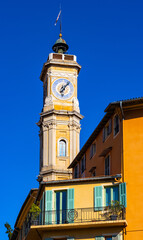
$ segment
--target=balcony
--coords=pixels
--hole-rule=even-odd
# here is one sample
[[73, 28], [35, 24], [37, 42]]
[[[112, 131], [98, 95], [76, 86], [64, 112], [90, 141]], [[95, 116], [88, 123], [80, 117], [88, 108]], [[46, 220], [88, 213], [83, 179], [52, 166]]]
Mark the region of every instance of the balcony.
[[25, 221], [25, 234], [26, 236], [31, 226], [36, 226], [38, 227], [46, 225], [46, 227], [53, 228], [63, 227], [66, 228], [66, 226], [71, 228], [71, 225], [74, 229], [74, 225], [78, 226], [87, 225], [102, 225], [100, 224], [109, 225], [126, 225], [125, 222], [125, 209], [122, 205], [117, 211], [116, 205], [115, 207], [111, 206], [105, 206], [107, 207], [91, 208], [83, 208], [69, 209], [57, 211], [56, 210], [50, 211], [46, 211], [42, 212], [38, 215], [37, 213], [29, 213]]

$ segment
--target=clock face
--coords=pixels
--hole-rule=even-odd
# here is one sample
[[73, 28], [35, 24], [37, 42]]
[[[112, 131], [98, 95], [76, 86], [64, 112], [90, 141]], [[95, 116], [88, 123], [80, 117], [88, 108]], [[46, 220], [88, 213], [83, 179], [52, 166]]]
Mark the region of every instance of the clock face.
[[70, 81], [66, 79], [61, 78], [63, 79], [58, 79], [55, 81], [54, 82], [52, 85], [52, 89], [53, 93], [54, 94], [56, 98], [63, 100], [70, 99], [68, 98], [72, 97], [74, 90], [73, 84]]

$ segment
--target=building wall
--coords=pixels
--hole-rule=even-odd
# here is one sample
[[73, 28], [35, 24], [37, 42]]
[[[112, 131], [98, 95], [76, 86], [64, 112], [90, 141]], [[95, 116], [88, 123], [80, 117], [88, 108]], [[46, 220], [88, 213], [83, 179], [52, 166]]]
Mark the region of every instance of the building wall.
[[[96, 152], [92, 158], [90, 158], [90, 148], [92, 144], [89, 146], [85, 154], [86, 156], [86, 168], [83, 174], [79, 174], [79, 177], [90, 177], [92, 176], [92, 172], [91, 174], [90, 170], [92, 167], [96, 167], [96, 176], [104, 176], [105, 174], [105, 159], [108, 155], [109, 153], [110, 157], [110, 175], [120, 174], [121, 172], [121, 155], [122, 135], [122, 121], [120, 117], [119, 126], [119, 134], [118, 132], [116, 136], [114, 136], [114, 130], [113, 132], [114, 124], [114, 116], [116, 115], [115, 113], [112, 117], [112, 130], [111, 134], [107, 137], [105, 141], [103, 143], [103, 128], [100, 132], [96, 138], [92, 143], [96, 143]], [[100, 154], [102, 154], [104, 150], [108, 149], [109, 148], [113, 148], [108, 153], [101, 157]], [[81, 161], [80, 159], [79, 166], [79, 173], [81, 173]], [[74, 176], [74, 168], [73, 170], [73, 178]], [[109, 120], [107, 123], [108, 124]]]
[[102, 235], [104, 231], [104, 236], [107, 236], [115, 234], [119, 234], [120, 232], [121, 236], [120, 240], [123, 240], [123, 233], [121, 227], [99, 228], [86, 228], [86, 227], [83, 229], [77, 228], [73, 230], [66, 230], [65, 228], [64, 232], [62, 231], [56, 231], [44, 233], [43, 236], [42, 240], [45, 240], [47, 238], [51, 238], [51, 236], [56, 237], [53, 239], [64, 239], [73, 238], [75, 240], [95, 240], [95, 237], [98, 236], [102, 236]]
[[[98, 186], [102, 186], [103, 188], [103, 206], [106, 206], [105, 202], [105, 198], [104, 187], [111, 186], [116, 186], [120, 184], [112, 181], [114, 180], [108, 181], [99, 181], [101, 182], [95, 181], [93, 179], [93, 181], [77, 183], [67, 184], [69, 183], [63, 184], [61, 182], [60, 186], [59, 184], [49, 185], [45, 187], [45, 191], [50, 190], [54, 191], [52, 192], [66, 190], [70, 188], [74, 188], [74, 208], [94, 208], [94, 187]], [[53, 210], [55, 209], [54, 206], [54, 201], [53, 202]], [[53, 196], [53, 201], [54, 199], [54, 197]]]
[[143, 199], [143, 109], [139, 110], [125, 111], [125, 119], [123, 122], [123, 147], [124, 155], [123, 153], [124, 167], [124, 181], [127, 185], [127, 203], [126, 218], [128, 225], [126, 231], [125, 240], [135, 240], [143, 238], [143, 205], [142, 207]]

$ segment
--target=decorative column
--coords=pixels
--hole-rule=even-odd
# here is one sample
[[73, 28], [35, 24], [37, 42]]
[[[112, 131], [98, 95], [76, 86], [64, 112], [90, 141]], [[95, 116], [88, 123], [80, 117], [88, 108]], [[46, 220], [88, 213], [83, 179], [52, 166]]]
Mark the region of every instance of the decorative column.
[[43, 124], [43, 167], [48, 166], [48, 126], [45, 124]]
[[56, 122], [55, 120], [49, 123], [49, 136], [48, 143], [49, 141], [48, 147], [49, 151], [48, 158], [48, 166], [55, 166], [56, 164]]

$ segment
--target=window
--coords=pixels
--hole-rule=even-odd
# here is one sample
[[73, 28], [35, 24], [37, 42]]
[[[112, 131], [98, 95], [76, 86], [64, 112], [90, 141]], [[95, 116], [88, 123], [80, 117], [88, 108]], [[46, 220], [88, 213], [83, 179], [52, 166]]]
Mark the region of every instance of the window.
[[67, 192], [66, 190], [64, 191], [56, 191], [55, 194], [55, 203], [56, 215], [55, 213], [56, 217], [56, 223], [58, 224], [62, 223], [66, 223], [66, 216], [67, 212], [66, 214], [67, 204]]
[[94, 169], [92, 173], [93, 178], [95, 175], [96, 177], [96, 169]]
[[67, 223], [72, 223], [73, 221], [74, 220], [69, 218], [68, 212], [72, 209], [73, 211], [74, 207], [74, 190], [72, 187], [71, 189], [56, 191], [54, 193], [55, 209], [53, 213], [53, 217], [55, 218], [55, 222], [56, 224]]
[[116, 186], [112, 187], [105, 187], [105, 206], [109, 206], [110, 205], [112, 201], [119, 201], [119, 186]]
[[[67, 211], [73, 210], [74, 208], [74, 188], [68, 188], [70, 189], [62, 190], [64, 189], [58, 191], [48, 190], [43, 193], [43, 196], [41, 200], [40, 201], [40, 210], [41, 208], [40, 217], [41, 221], [40, 222], [43, 226], [43, 222], [45, 222], [45, 225], [54, 224], [71, 223], [75, 221], [68, 216]], [[45, 203], [44, 205], [44, 201], [45, 199]], [[54, 210], [53, 208], [54, 205]]]
[[59, 143], [59, 156], [64, 156], [65, 158], [66, 154], [66, 141], [64, 140], [60, 140]]
[[93, 157], [96, 152], [96, 143], [93, 143], [90, 147], [90, 159]]
[[[103, 185], [97, 186], [94, 187], [94, 208], [97, 209], [101, 208], [105, 206], [108, 206], [112, 200], [115, 201], [119, 201], [122, 206], [127, 207], [126, 194], [126, 183], [119, 183], [121, 184], [112, 186], [104, 187]], [[105, 190], [105, 194], [104, 193]], [[105, 196], [105, 199], [104, 197]]]
[[120, 234], [113, 234], [110, 236], [97, 236], [96, 235], [95, 240], [120, 240], [121, 239], [120, 235], [121, 236]]
[[114, 137], [119, 131], [119, 116], [117, 114], [114, 118]]
[[79, 176], [79, 165], [76, 165], [74, 169], [74, 178], [78, 178]]
[[112, 130], [112, 120], [111, 118], [103, 129], [103, 143], [105, 141], [107, 137], [111, 134]]
[[81, 174], [85, 171], [86, 167], [86, 157], [85, 154], [81, 160]]
[[105, 176], [108, 175], [110, 175], [110, 156], [108, 155], [105, 159]]

